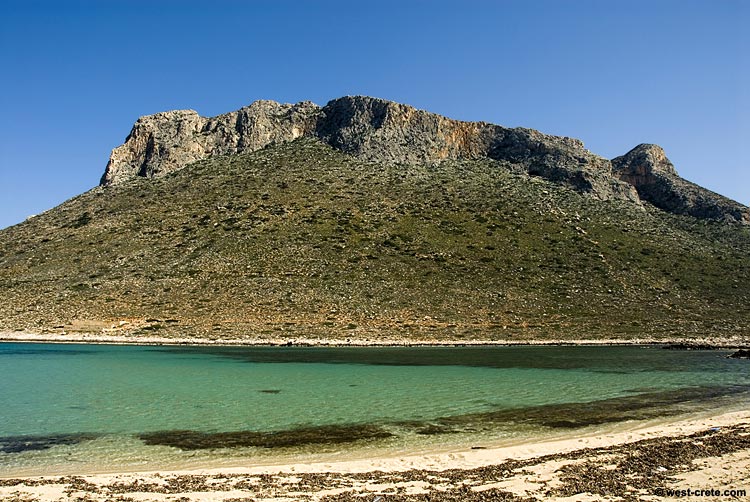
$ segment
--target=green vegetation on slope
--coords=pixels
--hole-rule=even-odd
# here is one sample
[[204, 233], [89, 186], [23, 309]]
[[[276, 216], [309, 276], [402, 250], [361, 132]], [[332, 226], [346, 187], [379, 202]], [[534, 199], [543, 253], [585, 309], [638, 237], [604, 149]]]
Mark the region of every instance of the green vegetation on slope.
[[263, 336], [369, 338], [388, 336], [450, 339], [607, 338], [748, 335], [750, 310], [750, 228], [675, 216], [623, 202], [603, 202], [513, 170], [513, 166], [492, 161], [448, 162], [435, 166], [387, 166], [359, 161], [312, 140], [298, 140], [243, 155], [206, 159], [158, 180], [139, 179], [116, 186], [94, 189], [24, 223], [0, 232], [0, 329], [60, 330], [76, 322], [96, 327], [118, 325], [134, 333], [220, 337]]

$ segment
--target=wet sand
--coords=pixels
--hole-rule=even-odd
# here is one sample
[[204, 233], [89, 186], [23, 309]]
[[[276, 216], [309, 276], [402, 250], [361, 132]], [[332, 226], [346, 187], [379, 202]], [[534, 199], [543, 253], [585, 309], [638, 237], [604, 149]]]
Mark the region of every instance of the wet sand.
[[[71, 476], [0, 479], [0, 500], [15, 502], [84, 500], [99, 501], [315, 501], [335, 502], [352, 501], [478, 501], [483, 500], [535, 501], [672, 500], [666, 490], [708, 489], [718, 491], [716, 496], [700, 496], [694, 500], [746, 500], [750, 491], [750, 411], [738, 411], [715, 416], [648, 423], [621, 424], [618, 428], [584, 435], [574, 430], [563, 439], [501, 447], [482, 447], [409, 456], [397, 456], [308, 464], [252, 466], [186, 471], [99, 474]], [[745, 497], [735, 491], [745, 489]]]

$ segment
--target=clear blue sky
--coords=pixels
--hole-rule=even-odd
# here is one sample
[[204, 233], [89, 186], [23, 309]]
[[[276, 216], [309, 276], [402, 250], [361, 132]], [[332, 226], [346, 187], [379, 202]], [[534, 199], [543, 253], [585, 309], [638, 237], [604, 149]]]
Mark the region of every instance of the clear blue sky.
[[171, 109], [192, 108], [206, 116], [231, 111], [260, 98], [289, 102], [311, 100], [319, 104], [346, 94], [372, 95], [409, 104], [455, 118], [534, 128], [544, 132], [581, 138], [594, 153], [612, 158], [643, 142], [661, 144], [684, 177], [746, 204], [750, 203], [750, 2], [739, 0], [676, 1], [534, 0], [504, 1], [256, 1], [127, 0], [73, 1], [0, 0], [1, 107], [0, 136], [0, 228], [22, 221], [96, 185], [112, 149], [122, 143], [138, 116]]

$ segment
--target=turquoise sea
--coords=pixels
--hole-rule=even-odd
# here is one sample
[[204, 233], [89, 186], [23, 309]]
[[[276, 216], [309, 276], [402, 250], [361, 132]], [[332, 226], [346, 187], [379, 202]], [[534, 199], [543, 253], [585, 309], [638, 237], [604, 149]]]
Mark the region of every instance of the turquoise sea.
[[750, 405], [750, 373], [747, 361], [727, 359], [728, 351], [676, 351], [653, 347], [556, 346], [399, 348], [221, 347], [0, 343], [0, 476], [262, 464], [291, 459], [332, 460], [390, 452], [412, 452], [471, 445], [494, 445], [568, 433], [572, 430], [596, 430], [620, 423], [720, 410], [745, 409]]

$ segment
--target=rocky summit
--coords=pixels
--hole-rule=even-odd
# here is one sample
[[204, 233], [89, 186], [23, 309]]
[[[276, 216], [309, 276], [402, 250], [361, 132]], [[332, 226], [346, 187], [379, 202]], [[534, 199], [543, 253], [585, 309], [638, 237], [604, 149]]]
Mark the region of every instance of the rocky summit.
[[270, 144], [306, 137], [316, 138], [341, 151], [369, 161], [393, 163], [433, 163], [448, 160], [468, 160], [489, 159], [509, 162], [526, 173], [568, 186], [603, 200], [622, 199], [638, 204], [643, 200], [669, 212], [750, 224], [749, 208], [681, 179], [661, 148], [655, 145], [639, 145], [625, 155], [609, 161], [586, 150], [579, 139], [547, 135], [527, 128], [509, 128], [482, 122], [464, 122], [450, 119], [403, 104], [362, 96], [348, 96], [333, 100], [322, 108], [310, 102], [280, 104], [273, 101], [257, 101], [237, 111], [211, 118], [202, 117], [192, 110], [166, 112], [139, 118], [124, 144], [114, 150], [101, 181], [103, 185], [116, 184], [135, 177], [158, 177], [178, 170], [195, 161], [217, 155], [229, 155], [256, 150]]
[[0, 330], [65, 335], [78, 332], [140, 340], [155, 335], [166, 338], [242, 339], [251, 342], [310, 339], [365, 341], [526, 341], [530, 340], [711, 338], [747, 342], [750, 338], [750, 223], [748, 208], [683, 180], [658, 145], [642, 145], [610, 161], [587, 151], [579, 140], [547, 135], [528, 129], [453, 120], [400, 104], [367, 97], [343, 97], [320, 107], [307, 101], [293, 105], [261, 100], [230, 114], [206, 119], [193, 111], [166, 112], [139, 118], [123, 145], [113, 151], [100, 185], [46, 212], [0, 232]]
[[624, 155], [612, 160], [615, 175], [635, 187], [640, 198], [663, 210], [674, 213], [690, 215], [702, 219], [713, 219], [750, 224], [750, 212], [747, 207], [681, 178], [661, 147], [650, 144], [640, 144]]

